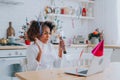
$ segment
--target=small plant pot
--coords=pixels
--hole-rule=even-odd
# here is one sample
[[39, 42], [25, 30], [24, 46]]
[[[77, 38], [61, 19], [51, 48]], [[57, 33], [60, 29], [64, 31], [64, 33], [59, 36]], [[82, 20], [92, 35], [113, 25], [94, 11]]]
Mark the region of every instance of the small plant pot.
[[28, 45], [30, 45], [31, 41], [30, 43], [30, 40], [25, 40], [25, 44]]
[[92, 37], [90, 41], [91, 41], [91, 44], [98, 44], [99, 42], [99, 38], [95, 37]]

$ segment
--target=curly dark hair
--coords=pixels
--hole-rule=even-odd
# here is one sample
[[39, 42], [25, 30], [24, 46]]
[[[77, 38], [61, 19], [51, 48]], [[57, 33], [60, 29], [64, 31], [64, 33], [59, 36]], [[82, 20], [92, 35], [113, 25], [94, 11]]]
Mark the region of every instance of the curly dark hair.
[[47, 26], [49, 27], [50, 31], [51, 33], [52, 31], [55, 26], [55, 24], [53, 22], [49, 21], [45, 21], [42, 25], [42, 27]]
[[35, 41], [36, 36], [37, 38], [41, 38], [39, 37], [43, 34], [39, 34], [43, 32], [40, 32], [40, 28], [39, 23], [41, 26], [43, 30], [43, 27], [47, 26], [48, 27], [49, 27], [51, 33], [52, 31], [55, 26], [55, 24], [54, 23], [50, 21], [40, 22], [34, 20], [34, 21], [31, 22], [30, 27], [27, 32], [28, 38], [30, 41]]

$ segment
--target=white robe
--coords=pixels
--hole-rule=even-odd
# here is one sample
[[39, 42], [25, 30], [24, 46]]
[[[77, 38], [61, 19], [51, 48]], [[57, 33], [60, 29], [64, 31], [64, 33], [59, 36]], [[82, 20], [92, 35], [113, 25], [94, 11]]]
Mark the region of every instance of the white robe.
[[52, 45], [53, 44], [49, 43], [45, 44], [40, 41], [38, 41], [38, 43], [42, 50], [42, 53], [41, 58], [39, 63], [36, 59], [36, 58], [38, 54], [39, 50], [37, 45], [33, 43], [33, 44], [30, 45], [27, 49], [27, 69], [30, 71], [32, 71], [44, 69], [49, 69], [55, 67], [60, 67], [61, 63], [61, 60], [58, 55], [58, 51], [56, 50], [55, 49]]

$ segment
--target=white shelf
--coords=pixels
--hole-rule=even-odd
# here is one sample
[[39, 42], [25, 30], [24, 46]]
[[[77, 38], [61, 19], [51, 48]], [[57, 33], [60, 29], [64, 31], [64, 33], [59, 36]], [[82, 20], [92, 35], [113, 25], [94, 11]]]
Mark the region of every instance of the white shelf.
[[87, 17], [81, 16], [70, 15], [62, 14], [47, 14], [47, 16], [56, 17], [54, 16], [61, 17], [65, 17], [72, 18], [85, 19], [94, 19], [94, 17], [85, 16]]
[[94, 4], [95, 2], [96, 1], [86, 0], [70, 0], [73, 1], [84, 3], [89, 3]]
[[73, 15], [60, 14], [47, 14], [47, 16], [51, 16], [55, 17], [53, 16], [64, 17], [68, 17], [73, 18], [77, 18], [77, 16]]
[[81, 16], [80, 19], [96, 19], [93, 17], [88, 17], [90, 16], [87, 17]]

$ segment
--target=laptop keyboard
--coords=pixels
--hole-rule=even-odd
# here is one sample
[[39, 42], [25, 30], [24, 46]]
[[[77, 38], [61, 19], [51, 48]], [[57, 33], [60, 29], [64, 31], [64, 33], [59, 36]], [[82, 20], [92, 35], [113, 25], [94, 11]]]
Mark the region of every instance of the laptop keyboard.
[[86, 70], [82, 71], [78, 72], [78, 73], [87, 74], [88, 70]]

